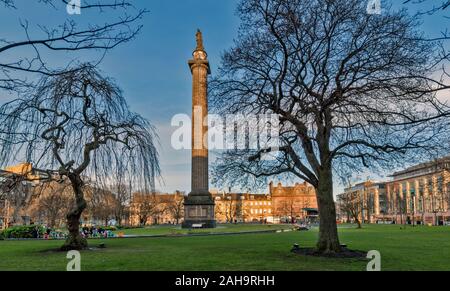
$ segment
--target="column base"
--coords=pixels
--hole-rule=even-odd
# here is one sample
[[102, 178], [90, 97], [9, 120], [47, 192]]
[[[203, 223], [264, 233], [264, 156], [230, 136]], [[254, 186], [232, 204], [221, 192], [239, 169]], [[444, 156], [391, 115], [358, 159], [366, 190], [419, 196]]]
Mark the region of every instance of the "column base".
[[198, 227], [193, 227], [196, 225], [202, 225], [201, 229], [207, 229], [216, 228], [216, 222], [215, 220], [211, 220], [207, 221], [206, 220], [202, 221], [192, 220], [188, 220], [190, 221], [184, 221], [182, 224], [182, 228], [185, 229], [200, 228]]
[[208, 192], [206, 195], [190, 193], [185, 199], [184, 204], [184, 221], [182, 224], [182, 228], [216, 228], [215, 213], [215, 204], [212, 197]]

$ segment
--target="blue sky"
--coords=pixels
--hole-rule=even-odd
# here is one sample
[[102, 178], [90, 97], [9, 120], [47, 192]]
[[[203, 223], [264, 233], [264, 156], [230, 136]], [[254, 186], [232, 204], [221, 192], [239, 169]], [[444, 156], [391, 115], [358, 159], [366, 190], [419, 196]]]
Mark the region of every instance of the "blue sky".
[[[187, 62], [195, 46], [195, 33], [198, 27], [203, 31], [205, 47], [208, 52], [213, 75], [219, 64], [221, 53], [230, 46], [237, 34], [239, 19], [235, 16], [236, 0], [142, 0], [136, 1], [138, 8], [145, 8], [150, 11], [141, 22], [144, 26], [142, 31], [135, 40], [115, 49], [108, 54], [101, 65], [102, 71], [107, 75], [115, 78], [123, 90], [131, 108], [150, 120], [157, 127], [160, 137], [160, 147], [161, 165], [164, 181], [157, 189], [170, 192], [177, 190], [190, 191], [190, 151], [174, 151], [170, 145], [170, 136], [174, 129], [170, 127], [171, 118], [178, 113], [191, 113], [191, 78]], [[18, 41], [24, 38], [24, 34], [19, 25], [20, 20], [28, 19], [31, 33], [38, 35], [37, 24], [44, 24], [50, 27], [58, 24], [67, 19], [73, 19], [83, 24], [94, 21], [102, 24], [111, 14], [87, 13], [69, 16], [62, 5], [57, 5], [55, 9], [31, 0], [17, 0], [17, 11], [0, 7], [0, 38]], [[430, 34], [435, 35], [449, 27], [450, 21], [438, 14], [432, 17], [426, 17], [423, 29]], [[64, 60], [73, 56], [65, 54], [52, 57], [52, 61], [56, 62]], [[407, 5], [413, 10], [420, 9], [424, 5]], [[403, 0], [394, 2], [394, 7], [401, 7]], [[377, 177], [369, 173], [362, 178], [369, 176], [373, 178]], [[6, 96], [0, 92], [0, 100]], [[80, 56], [90, 58], [90, 54]], [[336, 193], [341, 187], [337, 185]], [[434, 4], [434, 0], [428, 2]]]

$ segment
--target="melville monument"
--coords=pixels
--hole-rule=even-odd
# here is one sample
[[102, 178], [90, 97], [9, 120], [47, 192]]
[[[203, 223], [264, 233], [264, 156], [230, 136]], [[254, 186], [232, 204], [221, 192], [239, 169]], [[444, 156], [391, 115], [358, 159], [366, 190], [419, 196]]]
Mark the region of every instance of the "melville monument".
[[206, 228], [213, 228], [216, 226], [214, 210], [215, 204], [212, 196], [209, 191], [208, 166], [208, 129], [207, 118], [208, 112], [207, 89], [208, 75], [211, 73], [208, 59], [203, 44], [202, 33], [198, 30], [196, 36], [197, 46], [193, 53], [193, 59], [188, 62], [193, 78], [192, 109], [192, 161], [191, 184], [191, 191], [184, 201], [184, 221], [182, 227], [185, 228], [199, 227]]

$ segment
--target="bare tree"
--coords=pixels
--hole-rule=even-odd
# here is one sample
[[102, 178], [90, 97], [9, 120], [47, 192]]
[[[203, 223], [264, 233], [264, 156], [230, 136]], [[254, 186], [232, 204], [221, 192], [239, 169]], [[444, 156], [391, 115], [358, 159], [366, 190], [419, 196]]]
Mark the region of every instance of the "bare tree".
[[116, 183], [116, 185], [112, 189], [115, 196], [115, 202], [113, 211], [115, 219], [119, 225], [122, 225], [123, 221], [126, 221], [126, 219], [129, 215], [128, 210], [127, 212], [128, 207], [127, 207], [130, 201], [130, 190], [131, 188], [126, 186], [125, 184], [120, 183]]
[[[280, 145], [275, 149], [263, 147], [265, 141], [260, 140], [258, 150], [234, 150], [225, 152], [218, 161], [214, 170], [215, 181], [219, 184], [246, 184], [267, 185], [267, 177], [275, 176], [301, 178], [315, 187], [320, 217], [320, 227], [317, 249], [320, 253], [340, 252], [333, 195], [333, 173], [343, 177], [364, 167], [374, 170], [400, 165], [415, 158], [439, 154], [448, 123], [444, 118], [450, 111], [435, 95], [449, 88], [445, 81], [448, 75], [441, 67], [445, 64], [439, 49], [439, 41], [431, 42], [423, 38], [417, 27], [418, 21], [403, 11], [395, 12], [387, 9], [380, 15], [366, 14], [366, 1], [352, 0], [310, 0], [244, 0], [239, 4], [238, 12], [242, 22], [238, 36], [233, 47], [224, 53], [218, 74], [211, 82], [211, 106], [221, 113], [260, 114], [277, 114], [280, 120]], [[271, 153], [272, 159], [263, 158], [266, 153]]]
[[[136, 10], [130, 2], [121, 0], [101, 1], [83, 0], [80, 9], [85, 13], [97, 11], [106, 13], [110, 11], [109, 17], [110, 21], [99, 23], [87, 23], [83, 25], [71, 18], [57, 26], [48, 27], [43, 23], [36, 24], [37, 29], [31, 29], [30, 24], [27, 20], [22, 20], [18, 25], [23, 31], [23, 40], [16, 40], [0, 39], [0, 89], [19, 92], [34, 85], [35, 77], [41, 75], [54, 76], [70, 68], [79, 53], [88, 50], [99, 52], [99, 57], [94, 57], [100, 61], [108, 50], [131, 40], [140, 32], [142, 25], [135, 24], [145, 15], [146, 10]], [[62, 9], [60, 13], [66, 13], [66, 7], [70, 1], [64, 0], [39, 0], [43, 5], [47, 5], [49, 9]], [[71, 58], [64, 57], [65, 63], [55, 64], [54, 60], [56, 55], [65, 52], [71, 52]], [[0, 0], [5, 5], [1, 9], [16, 11], [15, 0]]]
[[275, 215], [277, 216], [288, 217], [291, 219], [290, 220], [286, 222], [291, 223], [296, 216], [294, 204], [294, 198], [290, 196], [291, 197], [288, 197], [279, 204], [275, 210]]
[[178, 225], [180, 220], [184, 217], [184, 195], [180, 193], [178, 193], [172, 196], [166, 207], [173, 219], [175, 219], [177, 225]]
[[34, 191], [33, 186], [29, 183], [24, 175], [16, 173], [1, 171], [0, 186], [0, 201], [4, 200], [4, 205], [7, 205], [8, 219], [9, 223], [15, 224], [23, 222], [21, 219], [21, 215], [23, 211], [32, 199]]
[[[158, 206], [159, 204], [155, 194], [154, 193], [150, 194], [143, 194], [137, 193], [135, 195], [134, 203], [136, 203], [135, 213], [134, 214], [138, 217], [139, 223], [141, 226], [145, 226], [147, 223], [149, 218], [153, 218], [154, 216], [158, 214], [159, 210]], [[136, 195], [137, 195], [139, 196], [137, 198]]]
[[236, 203], [237, 201], [233, 199], [233, 198], [231, 195], [227, 197], [226, 198], [224, 202], [225, 210], [225, 214], [227, 222], [232, 223], [236, 217], [237, 215], [237, 207]]
[[409, 3], [417, 4], [429, 2], [431, 6], [430, 8], [426, 10], [421, 12], [421, 13], [430, 14], [430, 15], [435, 13], [439, 11], [443, 11], [449, 9], [450, 7], [450, 0], [442, 0], [438, 1], [434, 0], [430, 1], [431, 0], [406, 0], [402, 3], [406, 4]]
[[349, 217], [353, 219], [355, 223], [357, 223], [358, 228], [362, 228], [360, 217], [363, 219], [362, 214], [363, 206], [361, 197], [355, 192], [351, 192], [349, 193], [345, 193], [338, 196], [338, 201], [340, 209], [343, 212]]
[[[35, 199], [36, 207], [34, 211], [35, 213], [34, 217], [39, 217], [43, 216], [47, 220], [47, 225], [53, 228], [59, 226], [61, 221], [63, 220], [70, 207], [74, 203], [73, 198], [73, 194], [70, 187], [70, 183], [61, 183], [54, 182], [50, 183], [43, 183], [34, 189], [35, 195]], [[31, 205], [32, 208], [35, 205]]]
[[93, 219], [101, 220], [103, 226], [108, 226], [109, 220], [114, 217], [116, 202], [115, 196], [109, 191], [105, 189], [101, 189], [97, 187], [88, 185], [84, 187], [88, 202], [87, 209], [91, 214]]
[[73, 189], [76, 202], [67, 215], [69, 235], [63, 249], [81, 249], [87, 247], [87, 242], [79, 233], [79, 220], [86, 207], [83, 188], [87, 176], [97, 184], [107, 179], [120, 167], [133, 185], [148, 189], [154, 189], [154, 177], [159, 174], [158, 158], [154, 143], [155, 132], [145, 119], [130, 111], [120, 89], [110, 79], [104, 78], [91, 65], [87, 64], [56, 76], [45, 76], [35, 90], [31, 90], [27, 96], [4, 104], [0, 109], [0, 161], [3, 166], [14, 160], [25, 160], [33, 163], [34, 167], [43, 169], [47, 176], [40, 179], [61, 179], [68, 178]]

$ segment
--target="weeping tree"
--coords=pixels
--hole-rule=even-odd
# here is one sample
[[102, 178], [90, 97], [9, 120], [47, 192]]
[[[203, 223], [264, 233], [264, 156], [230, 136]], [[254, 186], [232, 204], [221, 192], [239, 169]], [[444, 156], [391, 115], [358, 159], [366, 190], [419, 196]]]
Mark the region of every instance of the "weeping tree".
[[69, 235], [61, 250], [87, 248], [87, 242], [79, 233], [80, 218], [87, 205], [84, 193], [85, 182], [104, 184], [120, 169], [122, 176], [134, 186], [143, 189], [154, 189], [155, 177], [159, 174], [158, 155], [155, 146], [155, 133], [153, 127], [141, 116], [130, 111], [119, 87], [110, 79], [101, 76], [94, 66], [85, 64], [76, 68], [51, 76], [46, 76], [42, 78], [35, 89], [31, 90], [21, 98], [16, 99], [3, 105], [0, 109], [0, 161], [3, 166], [18, 161], [26, 161], [32, 163], [33, 167], [40, 170], [40, 179], [44, 181], [56, 180], [61, 181], [69, 180], [76, 201], [66, 216]]
[[[367, 1], [353, 0], [243, 0], [238, 7], [241, 24], [238, 36], [233, 46], [224, 53], [219, 71], [210, 84], [211, 107], [221, 114], [276, 114], [279, 119], [279, 145], [267, 149], [261, 139], [257, 149], [237, 149], [225, 151], [217, 160], [214, 170], [215, 183], [225, 185], [267, 185], [268, 178], [274, 177], [304, 180], [315, 187], [320, 217], [320, 227], [317, 249], [319, 253], [341, 252], [336, 223], [336, 213], [333, 192], [334, 177], [345, 177], [369, 169], [373, 171], [384, 169], [388, 171], [405, 163], [440, 154], [442, 150], [439, 146], [448, 144], [448, 108], [438, 97], [439, 93], [449, 93], [448, 74], [445, 68], [448, 55], [442, 53], [442, 42], [426, 40], [418, 29], [420, 23], [404, 11], [392, 11], [386, 6], [381, 15], [366, 14]], [[250, 127], [246, 143], [257, 129]], [[265, 119], [259, 117], [258, 122], [263, 123]], [[259, 138], [265, 136], [260, 131]]]

